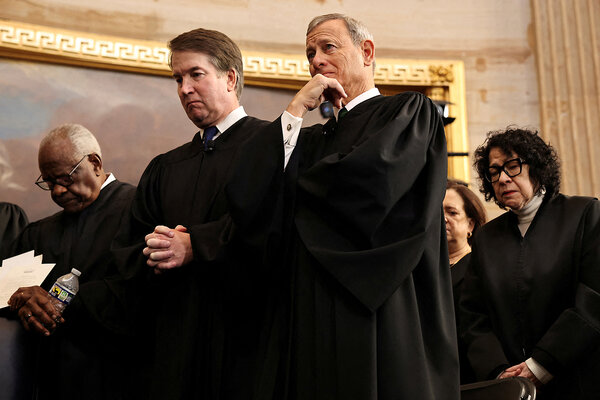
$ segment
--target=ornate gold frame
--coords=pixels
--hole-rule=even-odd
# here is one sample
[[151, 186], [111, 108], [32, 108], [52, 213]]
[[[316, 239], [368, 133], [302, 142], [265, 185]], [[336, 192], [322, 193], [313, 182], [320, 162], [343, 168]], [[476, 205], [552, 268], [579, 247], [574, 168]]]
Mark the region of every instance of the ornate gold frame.
[[[168, 61], [169, 50], [162, 43], [118, 37], [103, 36], [11, 21], [0, 20], [0, 57], [5, 57], [148, 74], [170, 76]], [[451, 116], [456, 118], [454, 122], [446, 127], [449, 152], [466, 153], [468, 149], [466, 122], [464, 65], [460, 60], [418, 60], [384, 59], [378, 58], [375, 74], [376, 84], [384, 94], [391, 94], [406, 90], [419, 90], [435, 100], [444, 100], [450, 102], [449, 111]], [[298, 90], [310, 77], [307, 61], [303, 55], [294, 55], [243, 51], [245, 84], [249, 85]], [[449, 157], [449, 176], [468, 182], [470, 169], [468, 156]]]

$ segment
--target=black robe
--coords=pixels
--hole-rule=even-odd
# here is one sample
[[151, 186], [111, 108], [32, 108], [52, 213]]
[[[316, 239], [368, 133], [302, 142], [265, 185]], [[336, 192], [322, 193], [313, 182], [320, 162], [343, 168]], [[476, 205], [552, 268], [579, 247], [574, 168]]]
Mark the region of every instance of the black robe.
[[[284, 232], [289, 232], [284, 258], [271, 274], [281, 279], [270, 291], [273, 296], [270, 312], [274, 322], [264, 328], [262, 374], [257, 381], [257, 398], [292, 399], [457, 399], [459, 382], [453, 305], [442, 206], [446, 182], [447, 157], [443, 126], [434, 105], [424, 96], [413, 92], [390, 97], [379, 96], [363, 102], [349, 112], [336, 127], [335, 120], [302, 130], [283, 179], [286, 183], [283, 193], [286, 211], [283, 217]], [[269, 182], [278, 182], [272, 177], [283, 173], [281, 123], [278, 118], [244, 154], [248, 155], [261, 150], [270, 155], [259, 160], [243, 160], [260, 179], [253, 181], [255, 192], [267, 191]], [[237, 201], [232, 190], [235, 216], [244, 221], [244, 199]], [[275, 165], [265, 169], [270, 160]]]
[[7, 249], [13, 241], [25, 227], [28, 223], [28, 219], [23, 209], [16, 205], [4, 202], [0, 202], [0, 260], [4, 260]]
[[[451, 272], [455, 312], [457, 329], [459, 325], [459, 318], [458, 309], [460, 294], [464, 285], [464, 277], [466, 273], [471, 256], [470, 252], [463, 257], [451, 267]], [[458, 346], [460, 366], [460, 384], [466, 384], [476, 382], [475, 374], [468, 361], [466, 345], [460, 337], [458, 339]]]
[[597, 382], [600, 372], [600, 201], [590, 198], [559, 195], [551, 199], [545, 199], [524, 236], [519, 232], [517, 215], [509, 211], [483, 226], [474, 238], [473, 252], [460, 301], [461, 334], [468, 346], [468, 355], [472, 365], [480, 379], [493, 378], [505, 368], [523, 362], [531, 356], [555, 377], [539, 391], [539, 399], [600, 399], [600, 390]]
[[[141, 177], [129, 220], [117, 237], [113, 252], [123, 279], [107, 280], [106, 285], [128, 312], [125, 318], [133, 322], [131, 329], [135, 330], [146, 355], [139, 362], [142, 373], [138, 396], [150, 399], [203, 399], [249, 398], [253, 361], [258, 339], [258, 319], [254, 317], [264, 308], [257, 303], [261, 293], [259, 281], [253, 276], [252, 257], [234, 244], [235, 228], [230, 218], [224, 190], [242, 145], [267, 122], [245, 116], [215, 139], [211, 150], [206, 152], [199, 132], [192, 141], [153, 159]], [[157, 224], [172, 227], [184, 225], [190, 234], [194, 260], [186, 265], [154, 276], [142, 253], [145, 235], [152, 232]], [[116, 318], [112, 328], [121, 329]]]
[[34, 249], [36, 254], [43, 254], [43, 263], [57, 263], [42, 284], [42, 288], [48, 290], [58, 278], [76, 268], [81, 271], [79, 292], [64, 313], [66, 323], [58, 328], [50, 337], [40, 337], [36, 334], [31, 334], [30, 345], [40, 347], [34, 358], [37, 399], [55, 398], [57, 393], [68, 398], [91, 399], [120, 398], [124, 378], [122, 356], [128, 345], [122, 338], [104, 330], [91, 319], [81, 299], [88, 290], [92, 290], [94, 282], [114, 273], [109, 267], [108, 256], [111, 243], [122, 219], [129, 209], [135, 190], [132, 185], [114, 181], [101, 190], [97, 199], [80, 213], [74, 214], [59, 212], [51, 216], [29, 224], [13, 244], [11, 256]]

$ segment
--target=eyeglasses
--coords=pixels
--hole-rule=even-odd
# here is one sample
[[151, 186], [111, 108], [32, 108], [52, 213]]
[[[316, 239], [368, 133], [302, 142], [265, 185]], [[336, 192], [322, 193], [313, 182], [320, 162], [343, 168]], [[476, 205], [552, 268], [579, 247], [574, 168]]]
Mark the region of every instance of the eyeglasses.
[[92, 154], [88, 154], [83, 156], [83, 157], [72, 169], [69, 174], [63, 175], [53, 179], [42, 180], [42, 174], [38, 177], [35, 183], [37, 186], [44, 190], [52, 190], [55, 185], [59, 185], [64, 187], [68, 187], [70, 185], [74, 183], [72, 176], [84, 160], [84, 159]]
[[490, 166], [485, 173], [485, 177], [487, 181], [493, 183], [497, 182], [500, 178], [502, 171], [504, 171], [507, 176], [512, 178], [518, 175], [522, 172], [522, 165], [528, 163], [520, 158], [516, 158], [507, 161], [501, 166]]

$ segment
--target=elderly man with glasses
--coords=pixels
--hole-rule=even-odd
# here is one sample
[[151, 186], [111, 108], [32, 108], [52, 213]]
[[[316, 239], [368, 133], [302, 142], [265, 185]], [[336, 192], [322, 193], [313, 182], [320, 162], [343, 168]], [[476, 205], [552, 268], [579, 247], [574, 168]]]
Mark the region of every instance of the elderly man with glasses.
[[76, 268], [82, 272], [80, 279], [80, 293], [93, 288], [95, 283], [111, 274], [108, 250], [123, 217], [128, 211], [135, 192], [135, 186], [117, 181], [113, 174], [104, 172], [100, 147], [94, 135], [82, 125], [67, 124], [58, 127], [46, 135], [40, 143], [38, 159], [41, 174], [35, 183], [41, 189], [49, 191], [53, 201], [64, 210], [53, 215], [30, 224], [3, 255], [8, 256], [34, 250], [36, 255], [43, 254], [43, 262], [56, 264], [41, 286], [21, 288], [13, 294], [9, 301], [10, 308], [16, 312], [25, 329], [49, 337], [43, 340], [38, 354], [40, 370], [35, 372], [36, 389], [42, 397], [53, 395], [58, 387], [64, 396], [67, 389], [73, 398], [87, 398], [82, 394], [94, 390], [100, 398], [111, 393], [103, 391], [103, 387], [111, 390], [116, 386], [105, 374], [113, 369], [114, 360], [107, 351], [117, 348], [114, 338], [94, 324], [85, 309], [85, 305], [78, 296], [65, 312], [64, 318], [53, 308], [47, 292], [57, 278]]

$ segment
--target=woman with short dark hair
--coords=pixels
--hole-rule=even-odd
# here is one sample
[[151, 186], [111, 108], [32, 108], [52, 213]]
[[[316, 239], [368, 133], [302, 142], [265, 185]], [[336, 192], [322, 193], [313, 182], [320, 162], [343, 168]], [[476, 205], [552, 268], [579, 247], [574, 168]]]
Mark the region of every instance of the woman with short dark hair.
[[509, 211], [486, 224], [474, 239], [473, 250], [460, 301], [460, 335], [468, 346], [468, 356], [478, 378], [483, 379], [524, 376], [539, 386], [539, 399], [583, 399], [600, 398], [600, 386], [596, 381], [600, 371], [600, 204], [595, 198], [560, 195], [560, 167], [555, 151], [533, 131], [511, 127], [504, 131], [490, 132], [485, 143], [475, 151], [475, 166], [481, 181], [481, 191], [487, 200], [492, 200]]

